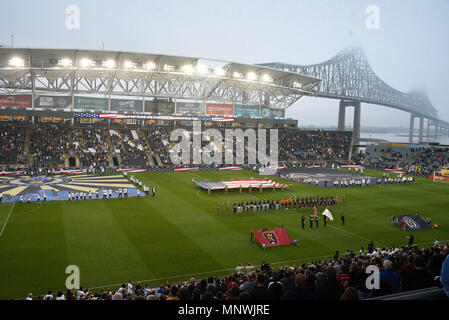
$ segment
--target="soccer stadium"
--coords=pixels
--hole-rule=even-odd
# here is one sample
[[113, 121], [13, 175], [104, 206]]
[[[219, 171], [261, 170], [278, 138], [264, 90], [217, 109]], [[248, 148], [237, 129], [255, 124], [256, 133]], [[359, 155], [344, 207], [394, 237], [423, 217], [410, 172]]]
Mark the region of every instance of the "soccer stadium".
[[[289, 65], [281, 63], [242, 63], [206, 58], [126, 51], [37, 48], [4, 46], [0, 48], [0, 248], [0, 299], [31, 300], [306, 300], [447, 299], [449, 287], [449, 145], [437, 142], [448, 137], [449, 124], [437, 111], [427, 95], [401, 92], [387, 85], [371, 69], [361, 47], [346, 48], [328, 61], [313, 65]], [[410, 142], [369, 141], [361, 136], [361, 103], [375, 104], [410, 113]], [[331, 129], [305, 127], [285, 114], [300, 100], [319, 98], [340, 100], [338, 127]], [[353, 128], [345, 126], [345, 107], [354, 107]], [[413, 127], [415, 118], [421, 119], [417, 136]], [[327, 72], [338, 72], [339, 76], [328, 76]], [[358, 90], [346, 89], [348, 82]], [[352, 83], [361, 76], [359, 85]]]

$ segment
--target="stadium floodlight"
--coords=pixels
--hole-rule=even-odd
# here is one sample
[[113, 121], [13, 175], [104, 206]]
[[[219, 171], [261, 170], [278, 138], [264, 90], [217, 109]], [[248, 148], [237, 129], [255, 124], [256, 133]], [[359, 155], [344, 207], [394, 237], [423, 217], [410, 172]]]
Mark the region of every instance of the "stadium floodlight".
[[22, 58], [18, 57], [14, 57], [9, 60], [9, 65], [16, 68], [23, 68], [25, 66], [24, 61]]
[[253, 72], [249, 72], [247, 75], [247, 79], [253, 81], [257, 79], [257, 75]]
[[154, 62], [150, 61], [143, 65], [143, 67], [147, 70], [154, 70], [156, 68], [156, 64]]
[[175, 66], [166, 64], [163, 66], [163, 70], [168, 72], [172, 72], [175, 71]]
[[297, 82], [293, 82], [293, 87], [296, 88], [301, 89], [302, 88], [302, 84]]
[[273, 78], [267, 74], [264, 74], [262, 78], [263, 83], [264, 82], [271, 83], [273, 82]]
[[193, 73], [193, 66], [191, 65], [185, 65], [181, 68], [184, 73], [191, 74]]
[[80, 64], [81, 67], [84, 68], [94, 67], [95, 65], [95, 61], [92, 60], [87, 58], [83, 58], [85, 59], [81, 59]]
[[209, 73], [209, 71], [207, 67], [203, 65], [198, 65], [197, 68], [197, 72], [200, 74], [205, 74]]
[[136, 63], [135, 63], [131, 61], [127, 60], [125, 61], [124, 62], [124, 68], [127, 69], [131, 69], [136, 68]]
[[243, 78], [243, 74], [239, 72], [234, 72], [233, 75], [234, 78]]
[[215, 75], [220, 76], [224, 76], [226, 72], [224, 72], [226, 71], [222, 69], [224, 68], [218, 67], [214, 70]]
[[58, 60], [58, 65], [62, 66], [63, 67], [71, 67], [72, 65], [72, 60], [67, 58], [63, 58], [63, 59]]
[[116, 62], [113, 60], [106, 60], [108, 61], [103, 61], [102, 63], [103, 67], [109, 68], [111, 69], [115, 67], [116, 66]]

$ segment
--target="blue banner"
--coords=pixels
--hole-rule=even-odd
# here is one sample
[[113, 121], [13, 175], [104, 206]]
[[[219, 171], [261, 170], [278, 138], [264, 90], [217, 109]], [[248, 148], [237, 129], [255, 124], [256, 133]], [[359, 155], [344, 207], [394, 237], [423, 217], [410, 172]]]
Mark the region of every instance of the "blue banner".
[[248, 117], [259, 117], [260, 107], [259, 105], [245, 105], [235, 104], [234, 107], [234, 114], [235, 116]]

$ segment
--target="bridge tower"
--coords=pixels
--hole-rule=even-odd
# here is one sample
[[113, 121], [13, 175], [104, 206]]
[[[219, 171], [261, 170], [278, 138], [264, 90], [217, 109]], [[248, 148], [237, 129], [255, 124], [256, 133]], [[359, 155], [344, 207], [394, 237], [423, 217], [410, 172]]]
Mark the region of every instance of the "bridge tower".
[[413, 143], [414, 137], [414, 123], [416, 118], [419, 118], [419, 126], [418, 143], [419, 143], [423, 142], [424, 132], [424, 117], [421, 115], [414, 114], [412, 113], [410, 117], [409, 136], [409, 143]]
[[343, 98], [340, 102], [339, 108], [338, 127], [338, 131], [345, 131], [345, 119], [346, 107], [354, 107], [353, 130], [353, 135], [352, 137], [353, 145], [358, 145], [360, 141], [361, 114], [361, 102], [358, 100], [345, 100]]

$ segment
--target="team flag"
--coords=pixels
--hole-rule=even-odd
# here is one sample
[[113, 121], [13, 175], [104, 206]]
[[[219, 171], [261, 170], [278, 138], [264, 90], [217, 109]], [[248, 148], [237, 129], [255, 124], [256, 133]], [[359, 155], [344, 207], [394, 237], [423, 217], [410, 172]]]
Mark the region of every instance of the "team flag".
[[270, 247], [282, 245], [288, 245], [293, 244], [293, 241], [292, 241], [284, 227], [280, 227], [282, 228], [277, 228], [272, 230], [260, 231], [251, 231], [251, 232], [256, 238], [261, 246], [265, 245], [266, 247]]
[[323, 215], [327, 217], [332, 221], [334, 220], [332, 215], [329, 209], [326, 208], [322, 214]]

